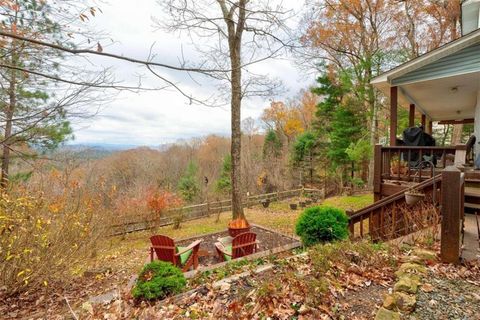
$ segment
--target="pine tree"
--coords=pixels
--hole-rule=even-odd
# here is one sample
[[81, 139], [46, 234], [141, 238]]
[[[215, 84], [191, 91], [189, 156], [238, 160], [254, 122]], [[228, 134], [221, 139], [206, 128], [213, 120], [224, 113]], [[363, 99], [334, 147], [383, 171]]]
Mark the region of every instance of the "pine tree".
[[197, 173], [198, 169], [196, 164], [192, 160], [187, 166], [185, 173], [179, 180], [178, 188], [182, 196], [185, 201], [190, 202], [194, 200], [198, 196], [200, 189], [197, 179]]
[[221, 173], [219, 178], [216, 182], [216, 191], [219, 193], [225, 194], [226, 193], [230, 193], [232, 189], [231, 177], [232, 167], [232, 160], [231, 155], [226, 155], [223, 160], [223, 163]]

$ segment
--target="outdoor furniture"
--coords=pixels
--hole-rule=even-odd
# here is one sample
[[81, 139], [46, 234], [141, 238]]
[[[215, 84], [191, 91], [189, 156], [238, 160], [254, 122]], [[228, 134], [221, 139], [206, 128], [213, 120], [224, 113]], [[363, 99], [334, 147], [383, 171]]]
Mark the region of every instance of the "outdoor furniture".
[[154, 254], [156, 254], [158, 260], [169, 262], [178, 267], [184, 272], [188, 271], [192, 266], [195, 270], [198, 266], [198, 256], [200, 245], [203, 240], [196, 240], [187, 247], [177, 246], [175, 245], [175, 241], [169, 237], [161, 235], [155, 235], [149, 238], [152, 244], [150, 248], [150, 260], [154, 261]]
[[258, 247], [258, 242], [256, 239], [256, 234], [251, 232], [245, 232], [234, 237], [230, 245], [219, 242], [215, 243], [216, 250], [219, 257], [221, 261], [227, 261], [252, 254], [256, 252]]

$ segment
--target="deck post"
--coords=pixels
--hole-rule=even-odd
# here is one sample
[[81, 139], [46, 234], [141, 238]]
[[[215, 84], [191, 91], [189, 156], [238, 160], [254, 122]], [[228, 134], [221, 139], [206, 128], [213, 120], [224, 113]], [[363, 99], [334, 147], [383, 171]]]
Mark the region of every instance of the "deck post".
[[378, 144], [374, 146], [374, 178], [373, 182], [374, 196], [374, 200], [375, 202], [380, 200], [381, 199], [381, 195], [382, 173], [382, 145]]
[[395, 146], [396, 144], [397, 125], [398, 109], [398, 87], [394, 86], [390, 88], [390, 146]]
[[421, 116], [421, 124], [425, 131], [426, 127], [426, 116], [427, 115], [423, 114]]
[[463, 203], [463, 193], [464, 187], [461, 170], [453, 166], [448, 166], [442, 173], [442, 181], [441, 196], [442, 205], [441, 238], [441, 261], [447, 263], [459, 263], [460, 251], [461, 222]]
[[415, 104], [410, 104], [409, 113], [409, 127], [414, 127], [415, 125]]
[[428, 122], [427, 133], [431, 135], [433, 132], [433, 122], [430, 118]]

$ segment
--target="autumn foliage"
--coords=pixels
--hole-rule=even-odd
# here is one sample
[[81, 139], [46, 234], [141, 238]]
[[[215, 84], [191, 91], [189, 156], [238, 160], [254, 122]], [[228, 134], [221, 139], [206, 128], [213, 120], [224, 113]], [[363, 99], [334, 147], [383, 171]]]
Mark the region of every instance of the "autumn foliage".
[[160, 190], [150, 189], [147, 194], [146, 202], [149, 210], [153, 213], [157, 215], [161, 215], [166, 209], [180, 207], [184, 202], [176, 194], [166, 191]]

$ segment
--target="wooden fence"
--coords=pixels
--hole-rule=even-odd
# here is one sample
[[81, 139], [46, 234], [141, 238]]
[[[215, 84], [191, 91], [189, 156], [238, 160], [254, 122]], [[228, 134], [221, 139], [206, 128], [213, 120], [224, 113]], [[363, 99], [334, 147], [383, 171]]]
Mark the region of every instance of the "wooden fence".
[[[146, 230], [161, 226], [165, 226], [173, 224], [175, 219], [179, 219], [183, 222], [202, 218], [210, 215], [232, 210], [231, 200], [216, 201], [167, 210], [160, 218], [154, 219], [148, 218], [144, 216], [138, 216], [120, 217], [122, 223], [115, 223], [110, 226], [111, 235], [119, 235], [133, 232]], [[244, 207], [249, 207], [260, 204], [264, 200], [279, 201], [301, 196], [302, 194], [307, 197], [314, 196], [323, 199], [325, 195], [323, 190], [304, 188], [306, 189], [296, 189], [265, 194], [248, 196], [244, 202]]]

